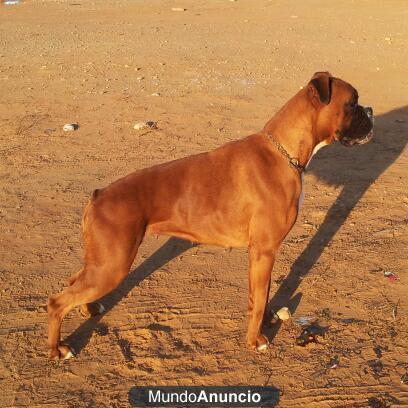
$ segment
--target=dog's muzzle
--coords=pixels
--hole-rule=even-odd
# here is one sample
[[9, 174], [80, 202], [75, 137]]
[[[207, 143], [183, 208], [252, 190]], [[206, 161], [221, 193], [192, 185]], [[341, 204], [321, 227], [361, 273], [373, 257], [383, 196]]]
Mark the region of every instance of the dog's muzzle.
[[366, 143], [370, 141], [372, 138], [374, 134], [373, 128], [374, 126], [374, 116], [372, 107], [364, 107], [363, 109], [367, 116], [370, 120], [372, 124], [372, 128], [370, 132], [367, 135], [360, 139], [356, 140], [356, 144], [361, 145]]
[[368, 142], [372, 139], [374, 133], [373, 130], [374, 120], [373, 109], [370, 107], [364, 107], [360, 105], [359, 107], [361, 115], [365, 115], [365, 118], [358, 120], [358, 125], [366, 128], [367, 133], [356, 130], [359, 134], [363, 133], [363, 135], [359, 137], [354, 137], [352, 132], [350, 135], [350, 131], [343, 132], [339, 130], [336, 131], [337, 141], [338, 139], [342, 145], [349, 147], [355, 145], [360, 145], [364, 144]]

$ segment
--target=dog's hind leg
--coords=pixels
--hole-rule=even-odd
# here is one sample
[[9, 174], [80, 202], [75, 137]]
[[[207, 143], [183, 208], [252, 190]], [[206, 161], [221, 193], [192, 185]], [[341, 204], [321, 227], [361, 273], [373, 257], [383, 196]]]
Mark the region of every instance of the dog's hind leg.
[[[105, 311], [105, 309], [102, 303], [96, 302], [91, 302], [93, 303], [88, 303], [80, 305], [79, 307], [79, 311], [80, 315], [87, 318], [101, 314]], [[71, 286], [78, 280], [79, 276], [83, 273], [84, 269], [82, 267], [82, 269], [72, 275], [67, 281], [68, 285]]]
[[[50, 297], [48, 304], [48, 315], [49, 319], [48, 340], [51, 359], [65, 359], [71, 357], [73, 353], [68, 346], [60, 344], [60, 331], [62, 321], [66, 314], [75, 307], [83, 305], [88, 309], [88, 305], [104, 296], [117, 287], [127, 275], [135, 257], [139, 246], [144, 236], [145, 229], [143, 220], [136, 221], [131, 224], [122, 225], [120, 217], [107, 218], [99, 209], [91, 208], [91, 214], [88, 218], [85, 214], [84, 236], [85, 252], [85, 267], [70, 279], [71, 285], [60, 293]], [[88, 205], [86, 212], [90, 209]]]
[[62, 321], [66, 314], [76, 306], [88, 304], [102, 297], [118, 286], [119, 284], [129, 272], [130, 267], [122, 265], [121, 267], [115, 266], [111, 264], [107, 264], [97, 268], [94, 266], [91, 267], [87, 266], [75, 283], [56, 295], [50, 297], [48, 304], [49, 330], [48, 331], [48, 343], [50, 350], [50, 357], [54, 359], [65, 359], [74, 355], [68, 346], [60, 344], [60, 331]]
[[69, 286], [73, 285], [78, 278], [79, 276], [83, 271], [83, 269], [80, 269], [80, 270], [72, 275], [70, 276], [72, 277], [68, 278], [67, 282]]
[[[88, 262], [73, 284], [58, 294], [50, 297], [48, 304], [49, 330], [48, 331], [48, 343], [50, 350], [50, 357], [54, 359], [65, 359], [74, 355], [68, 346], [60, 344], [60, 332], [62, 320], [68, 312], [77, 306], [84, 306], [88, 309], [88, 305], [94, 302], [110, 292], [118, 286], [127, 275], [134, 259], [139, 245], [143, 237], [142, 233], [133, 246], [133, 250], [124, 252], [120, 250], [121, 256], [115, 250], [116, 245], [112, 247], [111, 253], [105, 253], [106, 259], [101, 263], [97, 262], [93, 263]], [[123, 246], [130, 242], [122, 242]]]

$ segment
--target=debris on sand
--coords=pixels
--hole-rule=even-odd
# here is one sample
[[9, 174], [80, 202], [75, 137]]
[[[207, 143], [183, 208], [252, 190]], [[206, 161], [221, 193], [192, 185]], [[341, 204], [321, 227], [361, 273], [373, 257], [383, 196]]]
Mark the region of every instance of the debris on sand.
[[368, 399], [368, 403], [370, 408], [387, 408], [389, 405], [381, 398], [371, 397], [369, 398]]
[[330, 319], [331, 317], [331, 312], [329, 308], [325, 308], [323, 309], [318, 312], [320, 316], [326, 319]]
[[303, 329], [301, 334], [300, 335], [296, 340], [296, 344], [303, 347], [307, 346], [310, 343], [317, 343], [319, 338], [323, 336], [325, 331], [323, 327], [319, 326], [317, 323], [313, 323]]
[[378, 397], [372, 397], [368, 398], [368, 406], [371, 408], [388, 408], [392, 406], [397, 406], [401, 405], [401, 401], [387, 392]]
[[145, 122], [139, 122], [134, 125], [134, 129], [136, 130], [149, 129], [157, 129], [157, 122], [151, 121], [147, 121]]
[[335, 369], [339, 367], [340, 365], [339, 357], [338, 356], [334, 356], [336, 357], [331, 358], [329, 362], [328, 367], [330, 369]]
[[44, 129], [44, 133], [48, 135], [49, 136], [54, 132], [57, 130], [54, 128], [46, 128], [48, 129]]
[[399, 279], [398, 275], [393, 272], [389, 271], [384, 271], [384, 276], [388, 278], [389, 281], [394, 282], [398, 281]]
[[63, 131], [67, 132], [71, 132], [77, 130], [79, 127], [79, 125], [75, 123], [71, 123], [73, 124], [65, 124], [63, 127]]
[[382, 356], [382, 348], [378, 345], [376, 345], [373, 349], [374, 353], [376, 354], [377, 358], [381, 358]]
[[371, 368], [373, 377], [377, 379], [381, 377], [382, 376], [382, 372], [384, 368], [384, 367], [383, 363], [379, 360], [374, 360], [376, 359], [367, 361], [368, 366]]
[[327, 374], [329, 370], [334, 369], [336, 369], [340, 367], [340, 361], [338, 356], [337, 355], [333, 357], [329, 360], [329, 361], [325, 366], [324, 368], [318, 370], [312, 374], [312, 377], [317, 378], [321, 377], [322, 375]]
[[178, 7], [174, 7], [170, 10], [175, 11], [181, 12], [179, 11], [183, 12], [181, 11], [187, 11], [185, 10], [187, 9]]
[[297, 324], [303, 327], [310, 325], [315, 319], [315, 317], [309, 316], [300, 316], [294, 320], [295, 324]]

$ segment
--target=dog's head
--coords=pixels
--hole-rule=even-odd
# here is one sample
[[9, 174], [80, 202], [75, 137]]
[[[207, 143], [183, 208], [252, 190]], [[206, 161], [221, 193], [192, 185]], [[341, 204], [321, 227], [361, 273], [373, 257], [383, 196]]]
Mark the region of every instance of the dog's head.
[[374, 120], [372, 108], [359, 105], [358, 100], [359, 96], [357, 90], [345, 81], [334, 77], [329, 72], [316, 72], [307, 87], [308, 95], [316, 111], [315, 131], [321, 141], [325, 141], [328, 144], [335, 140], [340, 141], [343, 145], [348, 146], [367, 143], [373, 137], [373, 126]]

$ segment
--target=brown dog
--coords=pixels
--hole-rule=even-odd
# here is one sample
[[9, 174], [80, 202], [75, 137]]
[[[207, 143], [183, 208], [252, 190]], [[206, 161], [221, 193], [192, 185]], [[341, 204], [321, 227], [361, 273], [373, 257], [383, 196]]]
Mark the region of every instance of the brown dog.
[[48, 341], [52, 358], [69, 358], [73, 354], [68, 346], [60, 344], [60, 328], [63, 317], [75, 306], [80, 306], [84, 312], [104, 311], [91, 303], [113, 290], [126, 277], [135, 258], [139, 246], [146, 234], [162, 234], [175, 236], [193, 241], [227, 247], [249, 247], [249, 319], [247, 343], [250, 348], [264, 349], [269, 342], [261, 333], [261, 326], [268, 299], [272, 268], [279, 246], [296, 221], [302, 189], [302, 171], [318, 148], [337, 140], [347, 146], [368, 142], [372, 135], [372, 109], [359, 106], [357, 91], [349, 84], [325, 72], [315, 73], [308, 85], [287, 102], [259, 133], [225, 145], [215, 150], [134, 172], [103, 189], [95, 190], [84, 212], [83, 229], [85, 252], [84, 267], [70, 278], [69, 287], [49, 299], [48, 307], [49, 323]]

